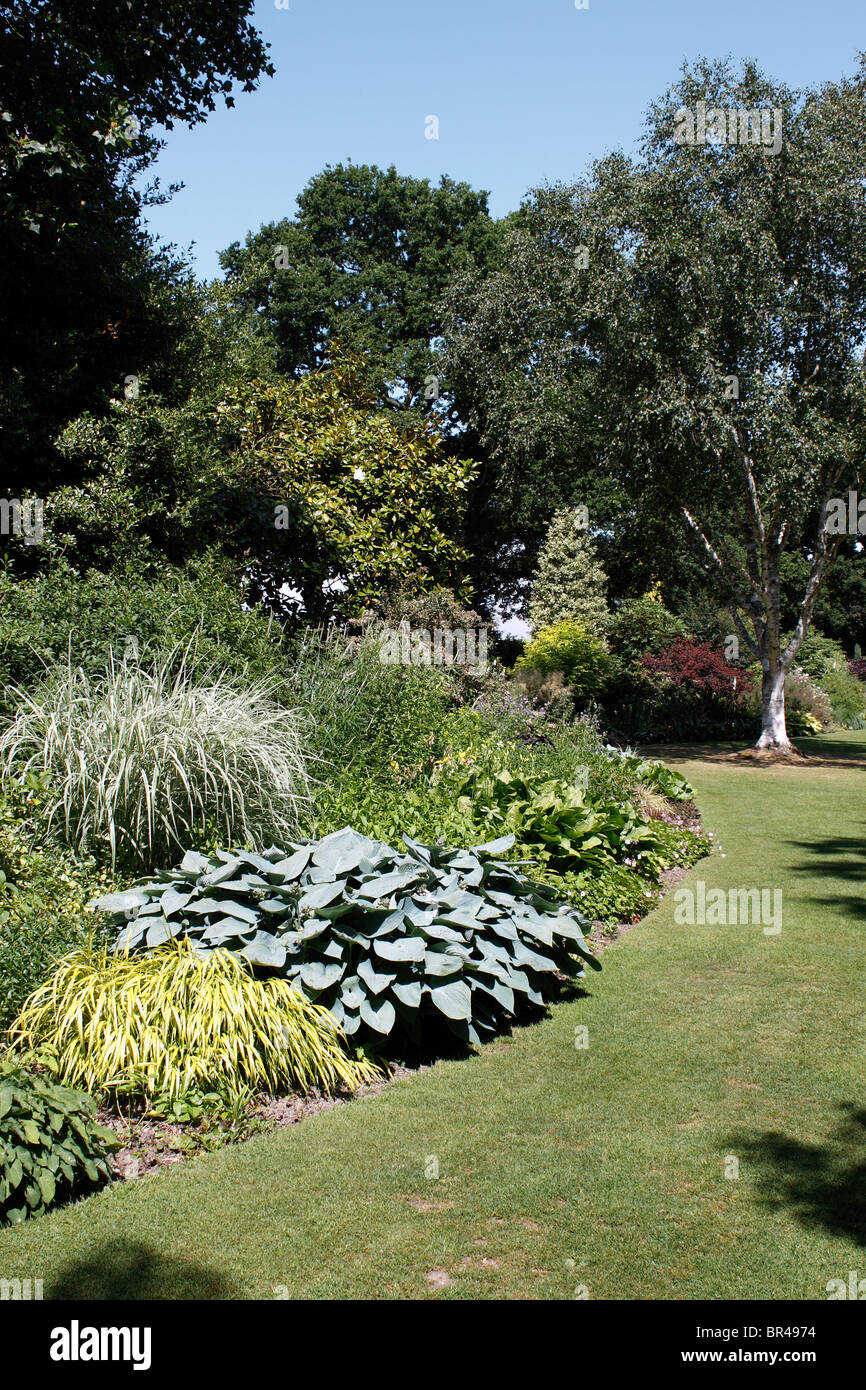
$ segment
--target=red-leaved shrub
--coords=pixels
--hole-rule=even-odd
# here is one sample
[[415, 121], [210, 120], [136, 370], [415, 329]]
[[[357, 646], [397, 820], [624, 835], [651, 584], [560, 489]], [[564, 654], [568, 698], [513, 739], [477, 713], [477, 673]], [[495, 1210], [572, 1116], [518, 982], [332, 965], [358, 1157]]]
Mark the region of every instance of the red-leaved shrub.
[[848, 663], [850, 671], [862, 681], [866, 682], [866, 658], [861, 657], [852, 659]]
[[667, 678], [674, 686], [688, 686], [701, 693], [712, 693], [734, 702], [751, 690], [751, 683], [747, 672], [729, 665], [722, 652], [714, 650], [708, 643], [697, 644], [687, 640], [679, 640], [658, 656], [645, 655], [640, 659], [645, 670]]

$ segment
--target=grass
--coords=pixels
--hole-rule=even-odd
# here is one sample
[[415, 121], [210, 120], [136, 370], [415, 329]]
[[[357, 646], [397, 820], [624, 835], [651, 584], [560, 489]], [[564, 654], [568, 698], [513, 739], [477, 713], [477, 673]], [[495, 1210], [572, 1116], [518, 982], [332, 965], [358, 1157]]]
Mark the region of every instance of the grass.
[[[806, 767], [737, 765], [682, 749], [675, 761], [695, 784], [707, 825], [717, 831], [724, 852], [702, 862], [685, 880], [719, 887], [782, 887], [785, 920], [780, 936], [765, 936], [759, 926], [677, 926], [672, 897], [605, 953], [605, 969], [583, 998], [556, 1007], [547, 1021], [486, 1046], [471, 1060], [441, 1063], [378, 1094], [143, 1181], [115, 1187], [85, 1202], [0, 1234], [0, 1275], [44, 1278], [46, 1297], [273, 1298], [276, 1290], [301, 1298], [571, 1298], [581, 1284], [593, 1299], [826, 1299], [826, 1281], [866, 1267], [863, 959], [866, 732], [803, 744], [828, 756]], [[727, 1158], [739, 1159], [739, 1179], [724, 1177]], [[439, 1292], [427, 1277], [437, 1270], [451, 1279]], [[574, 1047], [579, 1025], [588, 1028], [589, 1048]]]

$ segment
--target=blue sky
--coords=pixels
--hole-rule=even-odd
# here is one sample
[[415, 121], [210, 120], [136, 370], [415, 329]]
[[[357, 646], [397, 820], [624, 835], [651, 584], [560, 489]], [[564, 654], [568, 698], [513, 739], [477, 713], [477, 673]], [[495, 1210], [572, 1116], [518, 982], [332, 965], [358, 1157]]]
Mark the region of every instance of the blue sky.
[[[646, 106], [675, 79], [683, 58], [754, 56], [770, 75], [796, 86], [831, 80], [853, 70], [857, 51], [866, 47], [864, 0], [589, 0], [589, 9], [577, 10], [573, 0], [289, 0], [289, 9], [276, 9], [275, 0], [258, 0], [255, 24], [269, 43], [277, 74], [252, 94], [238, 94], [235, 108], [215, 111], [203, 126], [171, 132], [156, 168], [162, 183], [183, 182], [185, 186], [166, 207], [151, 209], [147, 219], [153, 232], [191, 252], [200, 276], [218, 274], [217, 252], [268, 220], [294, 214], [296, 197], [308, 180], [330, 162], [374, 163], [437, 182], [442, 172], [491, 192], [491, 211], [498, 216], [517, 206], [528, 188], [548, 180], [571, 179], [607, 149], [634, 146]], [[429, 115], [439, 117], [439, 140], [424, 138]]]

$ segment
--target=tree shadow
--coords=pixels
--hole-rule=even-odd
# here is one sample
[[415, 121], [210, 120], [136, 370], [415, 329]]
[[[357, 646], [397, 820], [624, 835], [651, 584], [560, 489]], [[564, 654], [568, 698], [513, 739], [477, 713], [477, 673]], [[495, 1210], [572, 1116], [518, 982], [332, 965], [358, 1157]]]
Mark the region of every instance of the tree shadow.
[[244, 1296], [221, 1274], [189, 1261], [176, 1259], [144, 1244], [119, 1240], [106, 1244], [90, 1258], [73, 1262], [61, 1271], [46, 1290], [46, 1296], [53, 1300], [196, 1300], [237, 1299]]
[[840, 896], [813, 898], [823, 905], [832, 904], [857, 917], [866, 917], [866, 896], [861, 892], [866, 881], [866, 826], [863, 836], [834, 836], [810, 841], [790, 840], [785, 843], [821, 860], [820, 867], [807, 859], [793, 867], [813, 875], [822, 868], [828, 876], [844, 879], [856, 884], [861, 891], [858, 896]]
[[844, 1236], [866, 1247], [866, 1111], [844, 1102], [839, 1107], [846, 1117], [822, 1145], [808, 1145], [775, 1131], [749, 1137], [741, 1133], [730, 1138], [728, 1152], [751, 1161], [756, 1166], [759, 1197], [765, 1205], [775, 1210], [790, 1208], [802, 1226], [813, 1229], [817, 1227], [836, 1235]]

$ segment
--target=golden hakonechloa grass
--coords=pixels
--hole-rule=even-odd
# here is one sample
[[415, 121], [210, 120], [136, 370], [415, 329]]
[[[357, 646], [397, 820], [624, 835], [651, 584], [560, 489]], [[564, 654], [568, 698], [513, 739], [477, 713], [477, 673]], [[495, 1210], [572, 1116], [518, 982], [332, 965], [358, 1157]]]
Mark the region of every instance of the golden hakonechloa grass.
[[330, 1012], [307, 999], [283, 978], [257, 979], [238, 955], [219, 949], [202, 961], [187, 941], [173, 942], [139, 956], [113, 955], [92, 946], [74, 951], [62, 959], [53, 976], [30, 997], [10, 1030], [11, 1042], [50, 1054], [64, 1083], [94, 1092], [176, 1097], [191, 1089], [235, 1089], [244, 1086], [271, 1091], [317, 1087], [330, 1092], [340, 1085], [353, 1089], [379, 1076], [378, 1069], [366, 1061], [349, 1058], [343, 1047], [343, 1035]]

